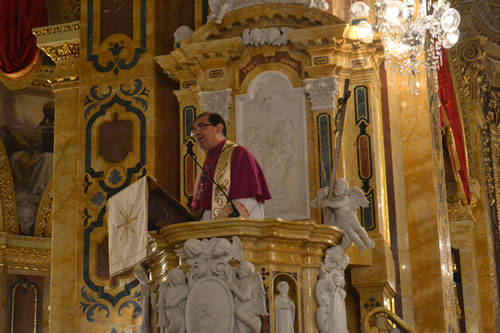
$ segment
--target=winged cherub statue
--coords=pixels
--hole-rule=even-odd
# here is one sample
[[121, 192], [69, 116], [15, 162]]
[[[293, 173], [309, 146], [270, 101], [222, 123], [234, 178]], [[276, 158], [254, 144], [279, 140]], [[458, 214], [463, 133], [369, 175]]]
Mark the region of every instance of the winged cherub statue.
[[235, 297], [235, 310], [236, 324], [239, 333], [257, 333], [261, 331], [261, 320], [259, 316], [268, 315], [265, 303], [265, 292], [263, 282], [260, 274], [256, 272], [253, 264], [247, 261], [242, 261], [239, 265], [236, 271], [228, 274], [227, 278], [229, 287]]
[[333, 195], [333, 200], [328, 200], [328, 186], [319, 190], [315, 199], [311, 201], [311, 205], [316, 208], [331, 208], [333, 212], [330, 219], [327, 224], [335, 226], [343, 230], [344, 234], [342, 245], [346, 249], [353, 241], [363, 251], [366, 247], [374, 249], [375, 243], [369, 237], [365, 229], [360, 224], [357, 217], [356, 210], [360, 207], [368, 207], [369, 203], [362, 190], [358, 187], [354, 186], [350, 188], [348, 182], [343, 179], [336, 179]]

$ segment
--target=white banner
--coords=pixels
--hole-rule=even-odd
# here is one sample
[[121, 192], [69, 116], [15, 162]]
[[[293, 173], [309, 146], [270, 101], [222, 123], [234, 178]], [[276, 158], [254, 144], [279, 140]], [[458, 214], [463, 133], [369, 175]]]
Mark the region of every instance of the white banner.
[[147, 177], [143, 177], [127, 187], [108, 200], [108, 223], [109, 245], [109, 263], [110, 275], [113, 276], [129, 269], [141, 262], [147, 257], [148, 235], [148, 192]]

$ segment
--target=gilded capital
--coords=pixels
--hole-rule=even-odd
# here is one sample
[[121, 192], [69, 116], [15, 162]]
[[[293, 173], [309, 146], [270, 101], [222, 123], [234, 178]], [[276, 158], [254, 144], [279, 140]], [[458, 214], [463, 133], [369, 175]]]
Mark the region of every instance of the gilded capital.
[[66, 60], [70, 58], [78, 58], [80, 55], [80, 44], [70, 43], [65, 42], [61, 45], [55, 46], [41, 46], [40, 49], [52, 59], [56, 63], [62, 60]]
[[463, 93], [468, 102], [479, 102], [482, 98], [481, 96], [488, 87], [487, 78], [487, 73], [485, 70], [485, 61], [484, 40], [480, 39], [476, 39], [474, 40], [466, 40], [457, 45], [456, 50], [456, 56], [452, 58], [456, 69], [460, 69], [460, 77], [465, 86], [464, 85]]
[[47, 81], [51, 83], [69, 81], [74, 81], [78, 79], [78, 66], [80, 54], [80, 25], [78, 21], [62, 24], [38, 28], [33, 30], [33, 34], [37, 37], [37, 45], [43, 52], [53, 60], [56, 65], [53, 75]]

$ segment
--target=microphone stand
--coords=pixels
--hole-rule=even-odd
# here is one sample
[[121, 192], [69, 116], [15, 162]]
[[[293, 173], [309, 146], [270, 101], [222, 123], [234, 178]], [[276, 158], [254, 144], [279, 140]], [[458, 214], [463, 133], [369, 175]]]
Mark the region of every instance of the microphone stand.
[[219, 184], [216, 182], [214, 180], [203, 167], [199, 164], [193, 151], [191, 150], [192, 151], [188, 151], [188, 153], [193, 159], [195, 163], [202, 171], [203, 176], [206, 176], [222, 193], [228, 201], [228, 202], [231, 206], [233, 208], [233, 212], [227, 216], [230, 217], [240, 217], [241, 215], [232, 201]]

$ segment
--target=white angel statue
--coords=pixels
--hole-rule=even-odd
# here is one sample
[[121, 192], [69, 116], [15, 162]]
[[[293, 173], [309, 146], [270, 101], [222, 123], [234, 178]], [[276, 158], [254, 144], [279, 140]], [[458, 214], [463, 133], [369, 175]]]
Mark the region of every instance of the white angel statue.
[[185, 282], [185, 275], [183, 271], [179, 269], [173, 269], [167, 273], [167, 281], [161, 283], [160, 286], [158, 299], [154, 298], [152, 300], [154, 309], [158, 314], [158, 321], [157, 326], [159, 329], [160, 333], [185, 333], [185, 324], [184, 311], [186, 299], [189, 292]]
[[262, 279], [259, 273], [256, 273], [253, 264], [247, 261], [242, 261], [239, 265], [236, 272], [236, 276], [233, 277], [233, 274], [228, 274], [227, 278], [229, 287], [234, 294], [236, 306], [235, 310], [236, 324], [239, 333], [259, 333], [261, 330], [261, 320], [259, 316], [264, 315], [268, 315], [265, 303], [265, 292]]
[[333, 210], [331, 217], [327, 224], [335, 226], [343, 230], [344, 234], [342, 245], [346, 249], [353, 241], [363, 251], [366, 247], [374, 249], [375, 243], [369, 237], [365, 229], [360, 224], [357, 217], [356, 210], [360, 207], [368, 207], [369, 203], [362, 190], [358, 187], [354, 186], [350, 188], [348, 182], [343, 179], [337, 179], [335, 183], [333, 200], [328, 200], [328, 187], [322, 188], [317, 194], [316, 198], [311, 201], [311, 205], [316, 208], [322, 208], [327, 207]]

